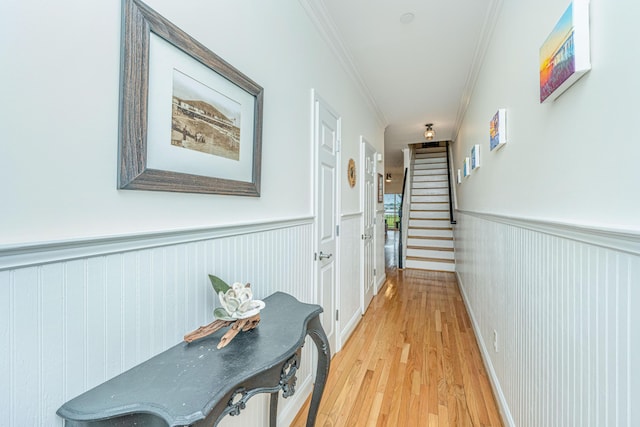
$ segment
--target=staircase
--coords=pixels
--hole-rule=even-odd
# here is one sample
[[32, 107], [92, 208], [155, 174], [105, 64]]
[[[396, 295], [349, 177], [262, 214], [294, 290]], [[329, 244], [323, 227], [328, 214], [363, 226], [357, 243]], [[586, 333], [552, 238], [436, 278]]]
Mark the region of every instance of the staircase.
[[453, 233], [450, 220], [449, 201], [449, 188], [446, 151], [446, 147], [416, 148], [412, 168], [411, 193], [409, 220], [407, 236], [406, 268], [455, 272], [455, 261], [453, 241]]

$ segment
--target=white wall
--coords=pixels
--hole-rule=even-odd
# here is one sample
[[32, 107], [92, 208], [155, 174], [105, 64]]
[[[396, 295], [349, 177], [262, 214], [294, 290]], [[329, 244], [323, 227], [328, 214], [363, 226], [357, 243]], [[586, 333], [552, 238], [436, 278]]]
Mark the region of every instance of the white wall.
[[[349, 158], [359, 159], [359, 138], [362, 134], [381, 153], [384, 127], [298, 1], [192, 1], [149, 0], [147, 4], [265, 88], [262, 164], [262, 193], [260, 198], [116, 190], [121, 30], [121, 2], [11, 0], [0, 3], [0, 77], [5, 83], [0, 90], [0, 266], [0, 337], [5, 346], [0, 372], [2, 414], [9, 414], [9, 426], [61, 424], [54, 412], [64, 401], [179, 341], [184, 332], [211, 319], [212, 298], [197, 294], [206, 273], [227, 275], [226, 279], [252, 281], [263, 296], [279, 289], [313, 301], [313, 189], [311, 135], [311, 88], [342, 116], [342, 213], [361, 214], [359, 188], [349, 189], [346, 178], [346, 163]], [[281, 422], [291, 419], [311, 388], [309, 370], [299, 374], [299, 395], [282, 406]], [[265, 418], [266, 399], [256, 399], [247, 415], [225, 423], [261, 425]], [[155, 328], [151, 342], [140, 335], [144, 328]], [[355, 232], [352, 241], [341, 238], [341, 245], [360, 245]], [[148, 237], [158, 244], [161, 249], [148, 249]], [[218, 244], [221, 234], [231, 239]]]
[[[526, 426], [558, 425], [603, 426], [633, 426], [640, 415], [634, 402], [640, 398], [640, 375], [633, 361], [640, 357], [638, 319], [633, 308], [640, 303], [639, 283], [640, 207], [637, 168], [640, 146], [635, 140], [635, 124], [639, 110], [635, 95], [640, 92], [640, 82], [635, 75], [640, 59], [628, 50], [640, 41], [637, 22], [640, 6], [634, 2], [591, 1], [591, 71], [552, 103], [539, 105], [538, 49], [569, 3], [565, 0], [504, 1], [459, 135], [453, 146], [454, 170], [460, 169], [473, 144], [481, 144], [481, 166], [456, 187], [458, 224], [455, 228], [456, 268], [478, 339], [509, 425]], [[498, 108], [507, 108], [508, 144], [498, 151], [489, 152], [489, 120]], [[498, 352], [493, 349], [493, 330], [498, 334]]]
[[[640, 230], [640, 199], [638, 191], [638, 162], [640, 147], [636, 140], [636, 125], [639, 109], [635, 94], [640, 92], [640, 81], [635, 72], [640, 66], [640, 56], [629, 54], [629, 47], [640, 43], [640, 33], [637, 29], [637, 17], [640, 13], [640, 4], [632, 1], [617, 3], [604, 0], [591, 0], [591, 55], [592, 69], [553, 103], [539, 105], [538, 51], [541, 45], [567, 6], [568, 0], [504, 1], [484, 63], [458, 138], [453, 147], [455, 168], [460, 169], [473, 144], [481, 144], [482, 166], [457, 188], [459, 209], [505, 214], [611, 228]], [[509, 143], [499, 151], [489, 152], [489, 120], [498, 108], [506, 108]]]
[[[0, 181], [11, 184], [0, 187], [0, 244], [46, 241], [83, 237], [201, 227], [304, 216], [312, 213], [310, 129], [310, 92], [313, 87], [343, 118], [343, 157], [358, 159], [360, 134], [364, 135], [381, 152], [384, 131], [368, 105], [324, 42], [298, 2], [250, 1], [177, 2], [166, 0], [149, 0], [149, 5], [262, 86], [265, 90], [262, 168], [262, 197], [257, 198], [116, 190], [121, 18], [120, 1], [91, 3], [75, 0], [64, 2], [43, 2], [28, 0], [3, 2], [0, 6], [2, 47], [0, 77], [3, 81], [0, 130], [3, 142], [0, 146]], [[344, 186], [342, 205], [345, 212], [359, 211], [358, 189], [346, 191]]]

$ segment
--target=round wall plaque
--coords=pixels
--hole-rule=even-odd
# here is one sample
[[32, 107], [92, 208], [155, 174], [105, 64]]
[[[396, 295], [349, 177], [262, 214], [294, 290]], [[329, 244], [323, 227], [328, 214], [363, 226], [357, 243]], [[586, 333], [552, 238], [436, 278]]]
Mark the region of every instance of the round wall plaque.
[[353, 159], [349, 159], [347, 173], [350, 187], [354, 188], [356, 181], [356, 169], [355, 162]]

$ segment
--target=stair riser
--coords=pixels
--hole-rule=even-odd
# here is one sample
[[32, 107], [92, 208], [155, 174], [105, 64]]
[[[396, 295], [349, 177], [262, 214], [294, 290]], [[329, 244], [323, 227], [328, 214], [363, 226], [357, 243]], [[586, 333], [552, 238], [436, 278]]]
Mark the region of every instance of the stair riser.
[[412, 188], [414, 189], [431, 188], [448, 188], [448, 183], [445, 181], [417, 181], [412, 184]]
[[417, 154], [413, 161], [414, 163], [422, 161], [429, 159], [440, 159], [441, 162], [444, 158], [446, 162], [446, 154], [444, 153], [431, 153], [429, 154]]
[[447, 182], [447, 176], [445, 175], [425, 175], [427, 176], [422, 176], [414, 177], [412, 180], [412, 184], [415, 184], [421, 182]]
[[450, 272], [455, 272], [455, 264], [447, 263], [427, 262], [412, 260], [407, 260], [405, 267], [408, 268], [427, 270], [443, 271]]
[[427, 189], [414, 188], [412, 191], [412, 195], [419, 196], [448, 196], [448, 188], [439, 188], [433, 189], [425, 188]]
[[448, 203], [449, 199], [447, 195], [441, 196], [430, 196], [416, 195], [412, 195], [411, 200], [412, 203], [416, 202], [419, 203], [431, 202], [444, 203]]
[[423, 238], [408, 238], [408, 246], [427, 247], [436, 247], [449, 248], [453, 248], [453, 241], [451, 240], [421, 239]]
[[448, 219], [450, 215], [448, 211], [442, 212], [420, 211], [410, 211], [410, 219]]
[[428, 148], [419, 148], [415, 149], [416, 155], [422, 154], [441, 153], [446, 153], [446, 147], [430, 147]]
[[451, 228], [450, 220], [437, 220], [415, 219], [409, 219], [409, 228], [414, 227], [419, 227], [440, 228]]
[[410, 227], [407, 234], [409, 236], [433, 237], [440, 237], [451, 238], [453, 237], [453, 233], [451, 229], [444, 229], [428, 230], [416, 228], [412, 228]]
[[414, 160], [414, 165], [417, 167], [419, 165], [438, 163], [442, 163], [446, 164], [446, 157], [442, 156], [443, 157], [432, 157], [417, 159]]
[[434, 175], [442, 175], [447, 176], [447, 172], [446, 168], [441, 168], [437, 169], [426, 169], [414, 170], [413, 174], [415, 178], [417, 176]]
[[454, 259], [454, 253], [451, 251], [446, 251], [428, 250], [409, 248], [407, 251], [407, 256], [413, 257], [432, 258], [452, 260]]
[[449, 210], [448, 203], [411, 203], [411, 210], [422, 211], [441, 211], [443, 210], [447, 211]]
[[421, 170], [442, 169], [446, 169], [447, 167], [446, 162], [436, 162], [438, 163], [419, 164], [415, 164], [413, 168], [415, 172], [416, 171]]

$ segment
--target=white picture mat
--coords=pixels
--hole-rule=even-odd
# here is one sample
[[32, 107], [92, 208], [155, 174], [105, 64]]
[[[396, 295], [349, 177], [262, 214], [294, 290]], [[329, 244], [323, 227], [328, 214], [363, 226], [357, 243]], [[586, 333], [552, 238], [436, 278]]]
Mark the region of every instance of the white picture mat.
[[[250, 94], [151, 32], [149, 51], [148, 129], [147, 134], [147, 168], [247, 182], [252, 182], [253, 172], [254, 110], [255, 98]], [[173, 79], [174, 68], [239, 103], [241, 107], [241, 121], [240, 132], [241, 136], [239, 161], [183, 148], [171, 145], [171, 134]]]

